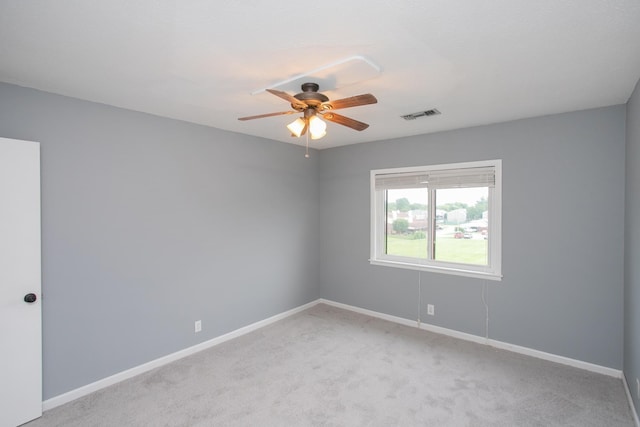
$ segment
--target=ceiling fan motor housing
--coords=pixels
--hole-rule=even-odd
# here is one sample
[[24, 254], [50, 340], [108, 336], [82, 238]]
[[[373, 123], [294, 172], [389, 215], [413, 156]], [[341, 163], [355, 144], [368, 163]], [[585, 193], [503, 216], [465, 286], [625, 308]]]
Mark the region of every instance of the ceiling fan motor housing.
[[[312, 108], [317, 108], [321, 104], [328, 101], [329, 99], [325, 94], [318, 93], [319, 85], [315, 83], [305, 83], [301, 85], [302, 92], [294, 95], [295, 98], [303, 102]], [[293, 108], [299, 111], [305, 110], [299, 106], [292, 104], [292, 108]]]
[[319, 88], [319, 85], [316, 83], [308, 82], [301, 85], [301, 90], [304, 92], [318, 92]]

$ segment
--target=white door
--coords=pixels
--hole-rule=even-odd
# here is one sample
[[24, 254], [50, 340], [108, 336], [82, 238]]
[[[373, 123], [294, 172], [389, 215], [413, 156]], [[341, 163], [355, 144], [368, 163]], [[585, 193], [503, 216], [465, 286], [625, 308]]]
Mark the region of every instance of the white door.
[[0, 426], [15, 426], [41, 416], [42, 410], [41, 292], [40, 188], [40, 143], [0, 138]]

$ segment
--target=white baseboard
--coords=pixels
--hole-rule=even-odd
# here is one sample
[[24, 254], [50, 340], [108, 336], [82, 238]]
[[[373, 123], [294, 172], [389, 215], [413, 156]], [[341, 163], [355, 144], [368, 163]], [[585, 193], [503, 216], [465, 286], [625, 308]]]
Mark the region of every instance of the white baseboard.
[[562, 356], [512, 344], [490, 339], [488, 344], [493, 347], [514, 352], [557, 363], [570, 366], [589, 371], [621, 379], [622, 377], [622, 371], [620, 370], [607, 367], [583, 361]]
[[635, 421], [636, 427], [640, 427], [640, 420], [638, 416], [638, 414], [635, 408], [634, 403], [627, 379], [623, 372], [623, 382], [625, 390], [628, 400], [631, 411]]
[[[212, 347], [232, 339], [251, 332], [295, 314], [321, 303], [377, 318], [412, 327], [418, 327], [418, 321], [403, 318], [382, 313], [325, 299], [319, 299], [230, 332], [212, 339], [121, 372], [43, 401], [43, 412], [138, 375]], [[623, 378], [622, 371], [515, 345], [494, 340], [425, 323], [421, 323], [418, 328], [464, 340], [486, 345], [570, 366], [619, 378]], [[626, 381], [622, 380], [627, 388], [627, 398], [631, 399]], [[638, 424], [637, 415], [634, 411], [635, 419]]]
[[529, 356], [598, 373], [618, 378], [622, 378], [622, 371], [615, 369], [557, 355], [529, 348], [507, 343], [445, 328], [425, 323], [419, 323], [415, 320], [411, 320], [381, 313], [366, 309], [324, 299], [320, 299], [318, 302], [359, 313], [405, 325], [422, 329], [436, 333], [501, 349]]
[[149, 371], [156, 368], [194, 354], [240, 336], [256, 330], [302, 311], [318, 304], [318, 300], [311, 302], [287, 311], [238, 329], [212, 339], [151, 361], [78, 388], [46, 400], [43, 403], [43, 412], [69, 402], [104, 388]]
[[400, 324], [408, 326], [416, 327], [416, 321], [382, 313], [350, 305], [337, 302], [331, 300], [323, 299], [319, 299], [316, 303], [321, 303], [343, 309], [362, 314], [367, 315]]

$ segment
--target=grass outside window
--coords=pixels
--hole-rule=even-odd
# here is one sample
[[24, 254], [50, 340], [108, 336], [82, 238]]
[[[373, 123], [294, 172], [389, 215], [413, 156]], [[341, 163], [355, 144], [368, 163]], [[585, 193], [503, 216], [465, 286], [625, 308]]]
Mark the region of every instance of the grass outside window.
[[[481, 239], [458, 239], [451, 237], [439, 237], [436, 244], [436, 259], [442, 261], [454, 262], [481, 265], [487, 265], [488, 241]], [[425, 259], [427, 256], [427, 239], [411, 239], [404, 236], [387, 235], [387, 253], [400, 256]]]

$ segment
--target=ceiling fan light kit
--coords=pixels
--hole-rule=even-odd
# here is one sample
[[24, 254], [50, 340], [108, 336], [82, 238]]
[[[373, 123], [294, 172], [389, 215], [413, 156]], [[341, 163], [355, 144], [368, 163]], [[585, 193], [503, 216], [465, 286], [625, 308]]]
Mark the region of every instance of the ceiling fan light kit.
[[351, 118], [334, 113], [333, 110], [377, 103], [377, 99], [371, 94], [364, 94], [332, 101], [325, 95], [318, 92], [320, 86], [315, 83], [305, 83], [301, 85], [302, 92], [292, 96], [285, 92], [272, 89], [265, 89], [270, 93], [289, 102], [293, 110], [243, 117], [237, 119], [243, 121], [275, 116], [293, 114], [297, 112], [303, 113], [303, 117], [299, 117], [287, 126], [293, 137], [300, 137], [306, 134], [314, 140], [322, 138], [326, 135], [326, 122], [320, 118], [360, 131], [367, 129], [369, 125]]
[[288, 125], [287, 126], [291, 133], [293, 137], [300, 137], [302, 134], [306, 126], [306, 122], [301, 118], [297, 118], [297, 119]]
[[326, 135], [326, 128], [327, 126], [325, 122], [315, 115], [313, 115], [308, 119], [309, 123], [309, 131], [312, 139], [320, 139]]

